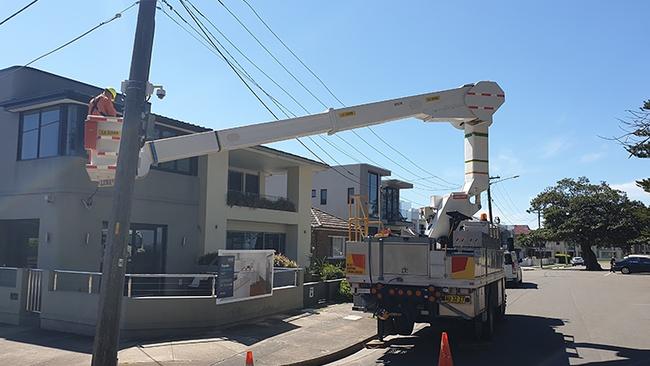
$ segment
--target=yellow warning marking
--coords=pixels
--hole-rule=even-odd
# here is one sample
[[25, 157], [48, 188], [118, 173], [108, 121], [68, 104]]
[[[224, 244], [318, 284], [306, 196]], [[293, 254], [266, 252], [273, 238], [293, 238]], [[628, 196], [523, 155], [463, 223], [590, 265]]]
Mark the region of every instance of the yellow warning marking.
[[439, 100], [440, 98], [440, 96], [429, 96], [427, 97], [426, 98], [426, 102], [430, 102]]
[[356, 114], [356, 112], [354, 111], [344, 111], [346, 112], [341, 112], [338, 114], [340, 118], [350, 117], [351, 116], [355, 116]]
[[120, 135], [120, 131], [114, 130], [100, 130], [102, 129], [98, 130], [98, 134], [101, 136], [116, 136]]

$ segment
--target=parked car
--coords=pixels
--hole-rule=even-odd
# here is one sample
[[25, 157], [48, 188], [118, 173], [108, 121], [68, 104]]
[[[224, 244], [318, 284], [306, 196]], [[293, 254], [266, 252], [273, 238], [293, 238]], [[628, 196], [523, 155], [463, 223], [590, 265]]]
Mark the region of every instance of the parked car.
[[650, 256], [636, 255], [631, 255], [621, 260], [616, 262], [613, 267], [613, 271], [621, 271], [621, 273], [626, 274], [638, 272], [650, 272]]
[[580, 265], [584, 265], [585, 263], [583, 258], [581, 257], [573, 257], [570, 262], [573, 266]]
[[503, 267], [505, 274], [506, 282], [515, 285], [513, 286], [517, 286], [521, 284], [523, 280], [522, 267], [521, 269], [520, 261], [517, 257], [515, 252], [504, 251], [504, 262]]

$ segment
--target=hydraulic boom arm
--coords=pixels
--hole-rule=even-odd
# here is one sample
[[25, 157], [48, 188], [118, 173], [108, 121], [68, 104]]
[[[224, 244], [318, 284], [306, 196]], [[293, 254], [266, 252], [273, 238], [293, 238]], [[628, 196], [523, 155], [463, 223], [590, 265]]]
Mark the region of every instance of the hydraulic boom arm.
[[[465, 183], [462, 190], [466, 195], [478, 197], [488, 187], [488, 152], [487, 133], [494, 113], [504, 102], [504, 93], [497, 83], [489, 81], [482, 81], [475, 84], [469, 84], [459, 88], [337, 109], [331, 109], [325, 112], [307, 116], [181, 136], [146, 142], [140, 152], [138, 171], [138, 177], [144, 177], [149, 171], [151, 165], [169, 161], [258, 145], [323, 133], [333, 134], [338, 132], [412, 117], [420, 119], [425, 122], [448, 122], [465, 133]], [[427, 153], [431, 155], [440, 153], [432, 142]], [[468, 215], [474, 214], [480, 207], [480, 202], [477, 198], [475, 211]]]

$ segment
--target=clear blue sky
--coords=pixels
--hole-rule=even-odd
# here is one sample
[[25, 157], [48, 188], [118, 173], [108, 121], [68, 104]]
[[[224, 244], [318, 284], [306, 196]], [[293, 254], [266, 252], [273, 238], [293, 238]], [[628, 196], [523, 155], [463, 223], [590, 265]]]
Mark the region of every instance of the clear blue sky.
[[[271, 26], [347, 105], [445, 89], [484, 79], [498, 81], [506, 93], [506, 104], [497, 112], [490, 136], [491, 174], [504, 176], [518, 174], [522, 177], [495, 185], [496, 214], [505, 222], [536, 225], [535, 217], [524, 213], [532, 196], [564, 177], [586, 176], [593, 181], [605, 181], [628, 191], [630, 196], [650, 204], [650, 197], [634, 187], [633, 180], [650, 175], [649, 161], [630, 159], [618, 145], [599, 137], [619, 134], [617, 119], [650, 97], [649, 49], [648, 45], [650, 2], [644, 1], [489, 1], [403, 1], [250, 1]], [[151, 80], [164, 85], [168, 92], [166, 100], [153, 102], [154, 112], [216, 129], [270, 120], [270, 116], [223, 63], [158, 12]], [[132, 3], [128, 1], [66, 1], [43, 0], [0, 27], [0, 42], [3, 46], [0, 67], [22, 64], [70, 39]], [[136, 12], [135, 7], [120, 19], [32, 66], [96, 85], [118, 85], [128, 74]], [[426, 124], [409, 120], [380, 126], [374, 129], [423, 167], [453, 182], [463, 181], [463, 134], [445, 124]], [[321, 112], [324, 108], [292, 80], [251, 38], [216, 0], [193, 0], [251, 59], [255, 61], [312, 112]], [[301, 80], [331, 107], [338, 106], [335, 100], [288, 54], [240, 0], [223, 0]], [[348, 131], [342, 135], [371, 158], [404, 178], [416, 178], [381, 156]], [[244, 62], [245, 67], [275, 96], [296, 113], [303, 113], [290, 99]], [[24, 5], [28, 0], [4, 0], [0, 19]], [[309, 153], [294, 141], [275, 144], [278, 148], [309, 157]], [[431, 192], [421, 189], [403, 193], [406, 198], [423, 204]], [[354, 162], [319, 139], [315, 139], [340, 163]], [[368, 130], [358, 132], [381, 150], [388, 151]], [[329, 164], [335, 162], [307, 141]], [[395, 156], [407, 168], [419, 172], [401, 157]], [[341, 140], [330, 138], [331, 142], [345, 148]], [[168, 0], [180, 10], [179, 0]]]

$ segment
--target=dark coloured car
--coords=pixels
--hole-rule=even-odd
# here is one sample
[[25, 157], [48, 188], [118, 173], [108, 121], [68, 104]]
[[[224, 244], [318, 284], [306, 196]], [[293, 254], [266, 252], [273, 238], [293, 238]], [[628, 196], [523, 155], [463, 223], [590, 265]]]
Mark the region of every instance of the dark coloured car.
[[650, 272], [650, 256], [629, 256], [621, 260], [616, 262], [613, 268], [615, 272], [616, 271], [621, 271], [621, 273], [626, 274], [640, 272]]

